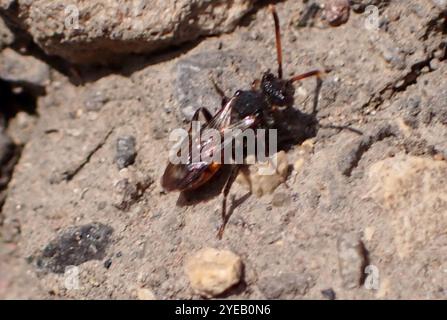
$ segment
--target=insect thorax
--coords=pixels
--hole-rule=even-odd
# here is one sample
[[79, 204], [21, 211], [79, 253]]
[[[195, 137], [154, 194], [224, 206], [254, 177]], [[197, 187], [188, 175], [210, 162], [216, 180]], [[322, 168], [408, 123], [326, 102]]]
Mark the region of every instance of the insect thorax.
[[258, 115], [262, 113], [269, 108], [269, 103], [262, 91], [252, 91], [238, 90], [235, 95], [236, 100], [233, 109], [233, 119], [236, 119], [240, 120], [248, 116], [253, 115]]

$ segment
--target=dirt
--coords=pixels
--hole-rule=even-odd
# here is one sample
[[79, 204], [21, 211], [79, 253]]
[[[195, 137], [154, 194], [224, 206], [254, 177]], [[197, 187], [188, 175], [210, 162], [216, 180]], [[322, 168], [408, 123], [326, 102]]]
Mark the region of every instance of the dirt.
[[[281, 21], [285, 77], [316, 69], [327, 71], [320, 86], [313, 78], [296, 84], [294, 110], [283, 117], [286, 124], [296, 116], [306, 120], [304, 124], [288, 130], [296, 135], [286, 150], [290, 170], [286, 181], [271, 194], [251, 195], [246, 185], [237, 183], [232, 186], [233, 210], [222, 240], [215, 238], [220, 224], [221, 196], [179, 207], [179, 193], [166, 193], [159, 184], [172, 144], [168, 134], [175, 128], [187, 128], [187, 120], [198, 107], [207, 107], [215, 113], [221, 103], [210, 78], [215, 79], [229, 97], [238, 89], [246, 89], [268, 69], [276, 71], [275, 35], [267, 1], [257, 1], [233, 29], [215, 35], [175, 41], [175, 45], [143, 55], [127, 54], [119, 58], [120, 65], [86, 65], [46, 54], [19, 26], [12, 27], [5, 0], [0, 11], [12, 31], [0, 31], [8, 36], [7, 48], [0, 52], [0, 66], [5, 57], [14, 57], [14, 65], [26, 67], [23, 72], [9, 72], [6, 65], [0, 75], [2, 120], [0, 132], [1, 186], [4, 202], [0, 215], [0, 298], [61, 299], [136, 299], [144, 295], [161, 299], [202, 298], [192, 288], [185, 270], [185, 262], [201, 249], [209, 247], [234, 252], [243, 262], [242, 280], [218, 298], [355, 299], [447, 299], [447, 240], [445, 229], [447, 218], [447, 201], [445, 197], [447, 146], [447, 2], [440, 0], [351, 1], [349, 16], [343, 7], [335, 27], [328, 23], [322, 4], [329, 1], [284, 1], [275, 3]], [[95, 49], [86, 56], [101, 60], [102, 52]], [[67, 283], [74, 275], [63, 270], [75, 265], [75, 281]], [[103, 53], [108, 57], [114, 50]]]

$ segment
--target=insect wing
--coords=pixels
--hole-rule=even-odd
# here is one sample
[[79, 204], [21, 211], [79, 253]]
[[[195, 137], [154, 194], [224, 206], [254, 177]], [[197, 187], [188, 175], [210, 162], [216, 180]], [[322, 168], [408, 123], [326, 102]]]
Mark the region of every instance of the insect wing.
[[232, 99], [203, 127], [193, 129], [192, 124], [188, 135], [180, 144], [180, 148], [177, 155], [181, 152], [187, 151], [187, 159], [183, 159], [182, 163], [176, 164], [169, 162], [162, 177], [161, 182], [164, 189], [168, 191], [179, 190], [185, 189], [201, 177], [204, 171], [209, 167], [210, 163], [199, 161], [194, 161], [192, 149], [196, 148], [194, 154], [200, 155], [203, 149], [205, 148], [205, 152], [212, 153], [219, 144], [220, 141], [215, 141], [209, 140], [202, 142], [201, 139], [201, 133], [205, 128], [221, 130], [226, 126], [228, 126], [231, 120], [231, 111], [234, 100]]
[[200, 178], [204, 171], [208, 168], [209, 164], [204, 162], [196, 162], [198, 163], [180, 164], [176, 164], [168, 163], [162, 178], [161, 182], [162, 186], [166, 191], [183, 190], [187, 189], [190, 186], [199, 178]]
[[[181, 144], [181, 150], [189, 150], [188, 157], [186, 163], [175, 164], [169, 163], [166, 168], [161, 181], [163, 188], [168, 191], [179, 190], [185, 190], [196, 182], [210, 166], [211, 161], [194, 161], [192, 154], [191, 155], [192, 148], [198, 148], [198, 155], [204, 155], [208, 158], [213, 156], [215, 152], [220, 152], [227, 147], [231, 147], [234, 140], [245, 130], [252, 127], [256, 121], [256, 116], [249, 116], [234, 124], [231, 124], [231, 112], [234, 101], [234, 97], [217, 113], [209, 123], [197, 130], [190, 130], [189, 134]], [[206, 129], [216, 129], [220, 134], [219, 139], [209, 139], [205, 141], [201, 141], [201, 133]]]
[[[219, 152], [222, 148], [222, 134], [224, 129], [230, 126], [231, 120], [231, 113], [235, 100], [236, 99], [232, 98], [225, 105], [213, 118], [212, 120], [205, 125], [204, 129], [200, 131], [200, 137], [192, 141], [196, 144], [191, 147], [200, 149], [200, 161], [204, 161], [208, 163], [215, 162], [221, 162], [219, 155], [216, 155], [216, 152]], [[204, 135], [207, 139], [202, 139]], [[214, 132], [211, 130], [215, 130]]]

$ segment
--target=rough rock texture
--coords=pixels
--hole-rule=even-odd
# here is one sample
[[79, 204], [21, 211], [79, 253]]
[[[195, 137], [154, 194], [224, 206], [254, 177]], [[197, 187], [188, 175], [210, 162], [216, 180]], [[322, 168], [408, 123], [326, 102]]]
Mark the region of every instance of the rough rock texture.
[[[147, 55], [120, 60], [120, 67], [108, 68], [52, 65], [44, 93], [29, 99], [28, 89], [0, 79], [0, 86], [8, 91], [4, 109], [4, 133], [14, 141], [26, 143], [6, 190], [6, 199], [1, 211], [0, 262], [0, 298], [115, 299], [122, 298], [197, 299], [202, 298], [192, 288], [184, 269], [187, 259], [205, 246], [236, 252], [244, 266], [243, 281], [219, 297], [239, 299], [289, 298], [302, 299], [447, 298], [447, 269], [445, 164], [447, 156], [447, 84], [445, 3], [437, 0], [350, 1], [363, 5], [379, 5], [378, 28], [372, 28], [366, 14], [352, 10], [347, 22], [337, 27], [320, 26], [320, 16], [310, 14], [309, 23], [301, 24], [311, 2], [287, 0], [276, 4], [283, 32], [284, 76], [288, 77], [316, 68], [328, 71], [319, 87], [314, 78], [296, 83], [294, 109], [279, 112], [282, 145], [289, 164], [286, 179], [272, 193], [257, 197], [248, 193], [245, 186], [234, 184], [228, 199], [229, 219], [222, 241], [215, 238], [221, 222], [219, 178], [205, 186], [205, 191], [218, 191], [207, 199], [180, 206], [179, 193], [165, 193], [159, 184], [173, 142], [168, 139], [172, 129], [187, 127], [185, 110], [205, 106], [216, 111], [221, 101], [210, 80], [210, 74], [230, 97], [236, 89], [246, 89], [268, 69], [277, 70], [272, 17], [262, 1], [251, 16], [230, 33], [202, 39], [198, 43], [153, 56]], [[107, 52], [120, 52], [135, 48], [146, 48], [146, 40], [112, 42], [99, 40], [126, 25], [127, 21], [98, 33], [76, 34], [52, 27], [47, 15], [59, 16], [55, 10], [36, 10], [44, 1], [11, 1], [0, 3], [15, 2], [23, 14], [19, 19], [40, 45], [87, 59], [110, 61]], [[113, 229], [101, 260], [76, 261], [78, 290], [67, 284], [65, 273], [44, 272], [34, 263], [46, 247], [66, 231], [94, 222], [100, 223]], [[116, 163], [116, 144], [118, 137], [135, 136], [137, 157], [127, 168], [119, 170]], [[357, 285], [361, 256], [356, 249], [361, 242], [368, 252], [363, 285]], [[103, 49], [82, 51], [88, 39]], [[353, 253], [340, 269], [340, 251]], [[38, 56], [36, 45], [20, 55]], [[97, 16], [89, 17], [85, 8], [81, 21], [93, 21]], [[349, 277], [356, 286], [343, 285]], [[92, 2], [83, 1], [83, 6], [93, 6]], [[15, 13], [2, 11], [12, 19]], [[55, 62], [47, 55], [42, 61]], [[349, 238], [341, 247], [339, 240]]]
[[231, 31], [235, 28], [239, 20], [252, 8], [254, 0], [234, 0], [230, 1], [222, 0], [213, 1], [203, 0], [155, 0], [119, 1], [103, 0], [94, 2], [61, 0], [16, 1], [2, 0], [0, 4], [0, 8], [7, 19], [13, 21], [32, 36], [34, 42], [51, 55], [56, 55], [75, 63], [103, 63], [109, 61], [119, 61], [119, 55], [134, 53], [148, 53], [174, 45], [197, 39], [201, 36], [218, 34]]
[[446, 232], [447, 228], [447, 161], [438, 161], [428, 158], [409, 156], [400, 156], [381, 161], [370, 167], [368, 174], [372, 183], [371, 191], [378, 203], [388, 210], [390, 215], [390, 223], [394, 231], [394, 246], [399, 257], [404, 258], [409, 257], [419, 251], [424, 250], [430, 251], [447, 244]]

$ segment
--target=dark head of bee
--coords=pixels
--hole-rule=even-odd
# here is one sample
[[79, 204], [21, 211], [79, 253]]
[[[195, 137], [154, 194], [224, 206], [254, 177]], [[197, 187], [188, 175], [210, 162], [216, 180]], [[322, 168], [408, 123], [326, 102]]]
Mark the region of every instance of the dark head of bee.
[[268, 71], [264, 73], [258, 90], [238, 90], [235, 94], [234, 98], [235, 98], [233, 110], [233, 119], [238, 119], [240, 120], [250, 115], [262, 115], [261, 122], [267, 122], [263, 125], [271, 125], [271, 114], [273, 106], [284, 107], [288, 107], [293, 105], [294, 88], [291, 82], [286, 80], [281, 79]]
[[277, 77], [269, 71], [263, 74], [261, 82], [261, 89], [263, 93], [267, 96], [271, 104], [277, 106], [283, 107], [286, 106], [290, 106], [293, 104], [294, 88], [291, 82]]

